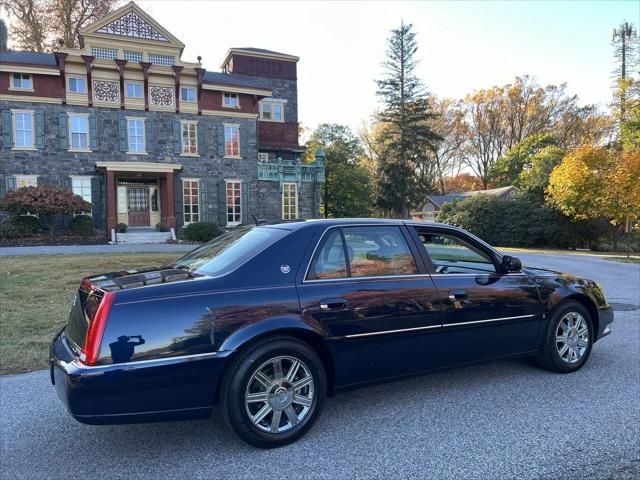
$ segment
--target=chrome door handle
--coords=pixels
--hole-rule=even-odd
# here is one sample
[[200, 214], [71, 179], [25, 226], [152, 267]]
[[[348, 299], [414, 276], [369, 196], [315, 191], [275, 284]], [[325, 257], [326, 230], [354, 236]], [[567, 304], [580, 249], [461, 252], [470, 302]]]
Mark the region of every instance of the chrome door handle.
[[325, 311], [334, 310], [338, 310], [345, 309], [348, 304], [347, 300], [343, 298], [331, 298], [329, 299], [324, 299], [320, 301], [320, 308]]
[[450, 301], [458, 301], [465, 300], [468, 298], [468, 294], [466, 291], [460, 290], [452, 290], [454, 291], [449, 291], [448, 297]]

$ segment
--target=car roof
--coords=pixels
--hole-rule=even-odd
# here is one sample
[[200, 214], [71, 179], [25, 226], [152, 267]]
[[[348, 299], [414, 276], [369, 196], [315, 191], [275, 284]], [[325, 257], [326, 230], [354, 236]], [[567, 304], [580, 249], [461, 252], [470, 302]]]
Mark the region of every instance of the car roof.
[[456, 227], [449, 225], [433, 222], [416, 221], [412, 220], [398, 219], [370, 218], [340, 218], [336, 219], [311, 219], [279, 222], [263, 224], [264, 226], [294, 230], [312, 227], [320, 225], [327, 227], [331, 226], [350, 225], [397, 225], [434, 226], [446, 227], [455, 229]]

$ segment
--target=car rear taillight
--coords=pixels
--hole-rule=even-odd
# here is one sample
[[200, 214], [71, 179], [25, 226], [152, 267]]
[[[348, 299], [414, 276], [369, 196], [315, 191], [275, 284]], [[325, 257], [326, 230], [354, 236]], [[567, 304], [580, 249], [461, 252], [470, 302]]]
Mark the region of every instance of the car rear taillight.
[[114, 292], [106, 292], [103, 296], [92, 319], [88, 329], [85, 341], [81, 351], [80, 360], [87, 365], [94, 365], [97, 360], [102, 339], [111, 307], [115, 296]]

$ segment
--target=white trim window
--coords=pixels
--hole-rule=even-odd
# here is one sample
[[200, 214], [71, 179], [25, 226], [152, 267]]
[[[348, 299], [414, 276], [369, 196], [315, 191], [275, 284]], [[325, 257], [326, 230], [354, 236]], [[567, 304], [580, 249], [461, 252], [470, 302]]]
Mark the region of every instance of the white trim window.
[[35, 149], [34, 111], [30, 110], [12, 110], [13, 118], [13, 129], [14, 149]]
[[33, 90], [32, 76], [30, 74], [22, 73], [12, 73], [11, 88], [9, 89], [16, 90], [29, 90], [29, 91]]
[[[70, 176], [71, 179], [72, 191], [75, 195], [80, 195], [86, 202], [92, 203], [92, 184], [91, 186], [92, 177], [88, 176]], [[91, 209], [87, 212], [82, 213], [91, 215]]]
[[143, 85], [138, 82], [126, 82], [126, 97], [131, 98], [143, 98]]
[[118, 50], [114, 49], [103, 48], [95, 47], [91, 47], [91, 55], [97, 58], [104, 59], [113, 60], [117, 58]]
[[298, 218], [298, 202], [297, 183], [293, 182], [285, 182], [282, 186], [282, 220], [294, 220]]
[[240, 143], [239, 132], [239, 124], [224, 124], [225, 157], [240, 158], [240, 152], [239, 147]]
[[284, 102], [268, 101], [260, 101], [260, 120], [276, 122], [284, 122]]
[[238, 180], [226, 180], [226, 196], [227, 218], [227, 226], [235, 226], [241, 224], [242, 214], [242, 204], [241, 200], [242, 194], [242, 182]]
[[181, 101], [184, 102], [191, 103], [195, 103], [196, 101], [196, 88], [194, 87], [181, 87]]
[[146, 153], [145, 142], [145, 120], [142, 118], [127, 118], [128, 153], [138, 154], [142, 154]]
[[38, 175], [15, 175], [16, 188], [29, 187], [36, 187], [38, 183], [37, 181]]
[[123, 55], [125, 60], [129, 61], [130, 62], [142, 62], [143, 60], [143, 56], [142, 52], [136, 51], [134, 51], [124, 50]]
[[149, 54], [149, 62], [153, 64], [167, 66], [171, 66], [175, 64], [175, 58], [174, 56], [155, 54]]
[[83, 77], [72, 76], [74, 77], [68, 77], [67, 82], [67, 92], [70, 93], [84, 94], [87, 93], [86, 83], [86, 79]]
[[69, 151], [90, 151], [89, 144], [89, 135], [88, 114], [73, 114], [69, 113]]
[[238, 94], [234, 93], [230, 93], [224, 92], [223, 95], [223, 100], [222, 105], [223, 107], [232, 108], [240, 108], [239, 102], [239, 98]]
[[181, 121], [182, 154], [185, 155], [198, 155], [197, 125], [197, 121]]
[[184, 225], [186, 225], [199, 222], [199, 179], [183, 179], [183, 205]]

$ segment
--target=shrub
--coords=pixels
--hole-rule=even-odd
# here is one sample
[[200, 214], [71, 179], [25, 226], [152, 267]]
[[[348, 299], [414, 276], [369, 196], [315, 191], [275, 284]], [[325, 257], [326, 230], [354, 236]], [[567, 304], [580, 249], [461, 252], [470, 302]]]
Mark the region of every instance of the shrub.
[[19, 215], [17, 216], [10, 216], [5, 219], [0, 226], [0, 233], [7, 238], [16, 238], [28, 236], [35, 234], [40, 229], [40, 223], [38, 217], [24, 215], [24, 216]]
[[124, 223], [118, 223], [116, 228], [117, 232], [121, 233], [125, 233], [127, 231], [128, 225]]
[[23, 187], [13, 190], [7, 192], [3, 198], [0, 198], [0, 210], [20, 215], [28, 213], [35, 214], [46, 220], [49, 228], [49, 236], [53, 238], [54, 230], [54, 222], [56, 217], [62, 214], [69, 214], [86, 212], [91, 209], [91, 203], [84, 200], [81, 196], [77, 195], [66, 189], [48, 184], [43, 185]]
[[161, 232], [165, 232], [169, 231], [169, 227], [163, 223], [161, 222], [160, 222], [155, 225], [156, 229]]
[[69, 228], [72, 233], [82, 235], [92, 235], [95, 229], [95, 225], [94, 221], [92, 217], [88, 215], [77, 215], [70, 221]]
[[488, 195], [481, 194], [461, 201], [457, 200], [444, 205], [438, 217], [438, 221], [455, 225], [470, 231], [492, 245], [519, 247], [550, 246], [567, 247], [571, 242], [568, 226], [569, 220], [563, 215], [522, 195], [507, 199], [501, 199]]
[[192, 223], [183, 228], [182, 235], [184, 239], [189, 241], [204, 242], [208, 241], [220, 235], [222, 232], [216, 223], [203, 222]]

